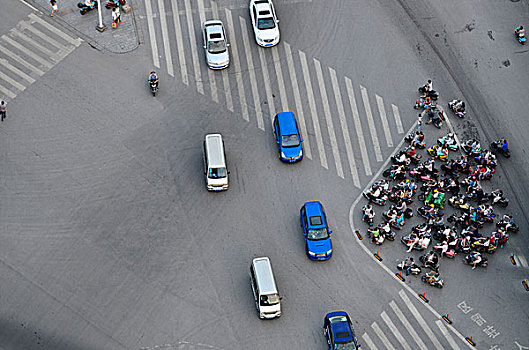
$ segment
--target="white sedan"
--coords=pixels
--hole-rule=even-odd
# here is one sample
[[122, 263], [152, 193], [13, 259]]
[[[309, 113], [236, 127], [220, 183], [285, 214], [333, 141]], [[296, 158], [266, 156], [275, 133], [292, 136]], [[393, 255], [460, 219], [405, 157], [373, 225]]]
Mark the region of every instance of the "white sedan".
[[222, 69], [228, 67], [230, 60], [228, 49], [229, 45], [227, 42], [223, 24], [220, 20], [209, 20], [203, 23], [203, 40], [207, 64], [212, 69]]
[[273, 4], [271, 0], [251, 0], [249, 8], [251, 20], [257, 44], [264, 47], [269, 47], [278, 44], [280, 40], [280, 34], [278, 24], [279, 22], [277, 18]]

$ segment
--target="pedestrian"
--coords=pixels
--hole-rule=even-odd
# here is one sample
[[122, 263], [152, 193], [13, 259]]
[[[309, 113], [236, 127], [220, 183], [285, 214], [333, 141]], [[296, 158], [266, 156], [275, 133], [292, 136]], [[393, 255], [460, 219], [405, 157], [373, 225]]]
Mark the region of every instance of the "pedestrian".
[[112, 28], [117, 28], [118, 20], [118, 15], [116, 11], [116, 9], [115, 7], [112, 11]]
[[422, 113], [419, 113], [418, 116], [418, 120], [417, 129], [420, 133], [421, 130], [422, 120]]
[[50, 4], [52, 8], [51, 15], [51, 17], [53, 17], [55, 12], [58, 12], [58, 8], [57, 5], [56, 0], [50, 0]]
[[7, 110], [6, 105], [4, 101], [1, 101], [0, 106], [0, 115], [1, 119], [0, 121], [3, 121], [7, 116], [6, 114]]
[[121, 23], [120, 14], [120, 8], [119, 3], [117, 7], [116, 6], [117, 22], [120, 23]]

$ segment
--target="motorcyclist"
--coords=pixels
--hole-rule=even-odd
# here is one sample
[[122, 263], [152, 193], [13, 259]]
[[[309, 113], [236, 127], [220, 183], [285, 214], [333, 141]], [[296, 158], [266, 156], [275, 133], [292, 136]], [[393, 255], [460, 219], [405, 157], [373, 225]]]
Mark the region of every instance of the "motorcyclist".
[[407, 258], [404, 262], [404, 267], [406, 275], [409, 275], [411, 268], [415, 266], [415, 263], [413, 257], [407, 257]]
[[420, 239], [424, 236], [421, 234], [414, 234], [412, 239], [413, 239], [412, 243], [411, 243], [407, 252], [411, 252], [415, 246], [419, 243]]
[[507, 152], [508, 150], [508, 144], [507, 140], [502, 138], [502, 139], [499, 140], [498, 143], [499, 148], [504, 152]]
[[431, 124], [432, 122], [436, 122], [434, 123], [437, 124], [441, 122], [441, 119], [439, 115], [432, 110], [428, 110], [427, 115], [428, 113], [429, 121], [425, 124]]
[[510, 215], [504, 214], [501, 220], [501, 221], [506, 222], [505, 228], [506, 232], [509, 228], [514, 226], [515, 224], [513, 217]]
[[436, 152], [436, 156], [440, 158], [444, 158], [448, 156], [448, 149], [444, 146], [440, 146], [442, 147], [437, 147]]
[[525, 35], [525, 30], [523, 26], [520, 26], [515, 29], [515, 33], [519, 36], [517, 37], [524, 37]]
[[432, 285], [439, 281], [440, 280], [440, 276], [439, 272], [431, 272], [426, 274], [427, 278], [428, 276], [428, 282]]
[[153, 71], [152, 71], [149, 76], [148, 79], [149, 83], [153, 84], [156, 87], [158, 87], [158, 78], [157, 74]]
[[95, 5], [93, 1], [91, 0], [85, 0], [84, 5], [90, 8], [93, 8]]
[[375, 243], [375, 244], [379, 245], [382, 243], [379, 238], [381, 234], [380, 229], [379, 227], [375, 227], [371, 229], [369, 229], [372, 239], [371, 238], [371, 243]]
[[[425, 91], [433, 91], [433, 84], [431, 80], [429, 79], [425, 85], [424, 86]], [[524, 28], [522, 27], [521, 27], [522, 29]]]
[[475, 252], [470, 253], [471, 264], [472, 262], [473, 264], [472, 270], [473, 268], [474, 270], [477, 266], [482, 260], [482, 258], [481, 253], [477, 252], [473, 251]]
[[380, 187], [381, 186], [372, 186], [369, 192], [368, 191], [368, 196], [372, 197], [371, 198], [376, 200], [379, 199], [380, 195], [381, 195], [382, 191]]
[[366, 204], [363, 208], [363, 212], [364, 214], [362, 220], [365, 221], [372, 221], [375, 215], [372, 205], [368, 204]]
[[412, 146], [415, 147], [420, 147], [423, 143], [424, 139], [424, 135], [422, 132], [418, 131], [417, 131], [411, 143]]
[[438, 263], [438, 255], [434, 252], [436, 251], [431, 250], [429, 254], [427, 256], [425, 260], [424, 265], [426, 267], [430, 266], [428, 267], [436, 268]]

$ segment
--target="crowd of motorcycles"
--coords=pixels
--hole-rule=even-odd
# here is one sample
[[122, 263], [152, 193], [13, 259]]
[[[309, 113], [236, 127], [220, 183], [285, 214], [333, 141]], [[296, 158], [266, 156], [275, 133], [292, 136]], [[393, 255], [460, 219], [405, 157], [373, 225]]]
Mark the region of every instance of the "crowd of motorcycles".
[[[410, 144], [391, 158], [393, 165], [382, 173], [384, 178], [377, 181], [362, 194], [370, 202], [363, 207], [362, 220], [369, 226], [367, 234], [372, 244], [381, 245], [387, 240], [394, 241], [397, 235], [394, 230], [400, 230], [404, 228], [407, 219], [413, 217], [414, 212], [411, 206], [418, 191], [417, 200], [421, 204], [416, 210], [416, 214], [424, 218], [425, 222], [412, 227], [410, 233], [401, 237], [401, 242], [408, 248], [407, 253], [414, 250], [425, 252], [416, 263], [410, 256], [398, 264], [397, 268], [409, 275], [419, 275], [424, 270], [430, 271], [421, 276], [422, 281], [438, 288], [444, 287], [444, 281], [440, 278], [439, 265], [441, 256], [452, 260], [459, 253], [465, 255], [463, 262], [475, 268], [488, 266], [488, 260], [483, 254], [492, 254], [499, 248], [503, 248], [509, 238], [509, 234], [519, 230], [511, 215], [500, 215], [495, 212], [496, 207], [508, 207], [509, 201], [500, 188], [488, 193], [481, 186], [482, 181], [489, 181], [493, 177], [498, 161], [497, 155], [510, 156], [507, 140], [502, 139], [490, 144], [489, 149], [483, 148], [478, 140], [472, 139], [459, 144], [454, 134], [450, 133], [439, 139], [432, 146], [427, 146], [424, 133], [420, 129], [404, 138]], [[418, 91], [423, 94], [416, 104], [416, 108], [424, 108], [427, 113], [439, 115], [445, 113], [439, 110], [434, 102], [440, 96], [437, 92], [421, 87]], [[465, 116], [464, 105], [459, 98], [449, 102], [450, 109], [461, 118]], [[383, 221], [375, 226], [375, 211], [372, 205], [384, 206], [391, 201], [389, 209], [380, 213]], [[455, 213], [445, 218], [445, 203], [456, 209]], [[483, 229], [495, 223], [492, 234], [486, 234]], [[426, 149], [428, 160], [423, 161], [419, 149]], [[461, 151], [462, 155], [450, 158], [448, 154]], [[436, 162], [442, 164], [437, 169]], [[435, 124], [430, 114], [430, 121]]]

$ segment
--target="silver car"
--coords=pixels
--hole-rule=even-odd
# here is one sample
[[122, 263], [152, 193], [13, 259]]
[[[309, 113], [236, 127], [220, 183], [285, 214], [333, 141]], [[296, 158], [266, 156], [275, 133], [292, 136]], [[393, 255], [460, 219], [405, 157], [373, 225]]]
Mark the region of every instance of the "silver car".
[[202, 31], [206, 60], [210, 69], [223, 69], [228, 67], [230, 61], [228, 49], [229, 45], [227, 41], [223, 24], [220, 20], [209, 20], [204, 22]]
[[257, 44], [264, 47], [269, 47], [277, 45], [280, 40], [279, 21], [277, 18], [272, 0], [250, 0], [249, 11], [250, 9], [250, 16], [255, 37]]

